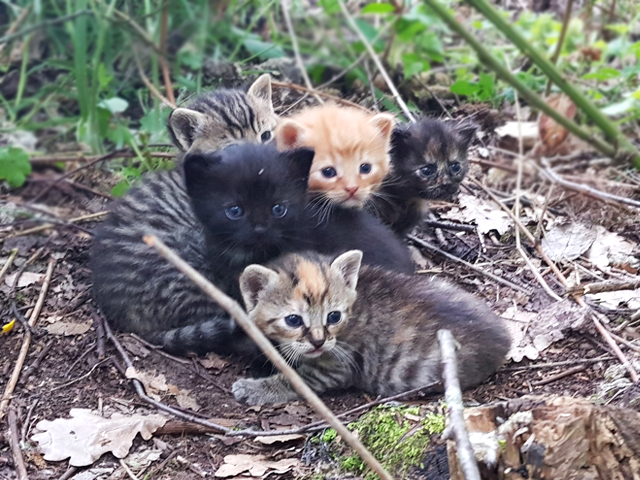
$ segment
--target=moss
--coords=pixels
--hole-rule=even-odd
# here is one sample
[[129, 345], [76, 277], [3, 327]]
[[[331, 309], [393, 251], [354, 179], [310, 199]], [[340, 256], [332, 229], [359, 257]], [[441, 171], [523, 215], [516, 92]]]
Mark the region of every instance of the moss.
[[[399, 478], [403, 477], [411, 467], [420, 465], [432, 434], [441, 433], [444, 429], [444, 416], [429, 413], [418, 426], [406, 419], [405, 414], [420, 415], [419, 407], [378, 407], [349, 425], [349, 429], [356, 432], [363, 443], [391, 474]], [[356, 453], [340, 458], [341, 467], [346, 471], [358, 474], [363, 474], [367, 480], [377, 479], [376, 475], [368, 470], [366, 465]]]
[[326, 443], [332, 442], [337, 436], [337, 432], [332, 428], [328, 428], [322, 436], [322, 441]]

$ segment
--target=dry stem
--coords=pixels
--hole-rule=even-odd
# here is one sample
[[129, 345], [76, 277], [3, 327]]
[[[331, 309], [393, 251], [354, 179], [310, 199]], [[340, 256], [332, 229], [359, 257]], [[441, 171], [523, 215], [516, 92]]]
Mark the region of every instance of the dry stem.
[[144, 242], [155, 248], [165, 258], [197, 285], [223, 308], [243, 329], [287, 379], [291, 385], [336, 431], [349, 446], [354, 449], [366, 464], [382, 479], [391, 480], [391, 476], [346, 426], [337, 419], [333, 413], [322, 401], [317, 395], [288, 364], [273, 345], [260, 330], [248, 317], [240, 305], [217, 288], [153, 235], [145, 235]]
[[607, 292], [623, 290], [634, 290], [640, 288], [640, 278], [630, 281], [624, 281], [608, 280], [600, 282], [587, 284], [570, 289], [569, 293], [574, 294], [594, 294], [603, 292]]
[[466, 480], [480, 480], [480, 475], [472, 446], [469, 439], [464, 418], [462, 396], [461, 389], [457, 373], [457, 362], [453, 335], [449, 330], [438, 330], [437, 335], [440, 345], [443, 368], [443, 377], [445, 388], [445, 398], [449, 415], [449, 426], [453, 432], [456, 444], [456, 455]]
[[[31, 340], [31, 336], [28, 330], [25, 334], [19, 354], [12, 374], [6, 386], [0, 405], [0, 421], [1, 421], [11, 400], [27, 355]], [[29, 327], [33, 328], [37, 322], [41, 310], [51, 281], [56, 260], [52, 257], [49, 262], [45, 278], [36, 304], [32, 312], [28, 322]]]
[[1, 280], [12, 264], [18, 252], [18, 248], [11, 249], [11, 253], [7, 261], [0, 271], [0, 280]]
[[[0, 240], [0, 244], [5, 240], [9, 238], [17, 237], [41, 232], [54, 227], [58, 224], [47, 223], [42, 225], [21, 231], [1, 239]], [[88, 221], [103, 217], [108, 214], [107, 210], [102, 212], [99, 212], [69, 219], [66, 223], [74, 224], [79, 222]]]
[[23, 459], [18, 436], [17, 416], [14, 408], [11, 408], [8, 413], [9, 435], [10, 443], [18, 480], [28, 480], [27, 470]]

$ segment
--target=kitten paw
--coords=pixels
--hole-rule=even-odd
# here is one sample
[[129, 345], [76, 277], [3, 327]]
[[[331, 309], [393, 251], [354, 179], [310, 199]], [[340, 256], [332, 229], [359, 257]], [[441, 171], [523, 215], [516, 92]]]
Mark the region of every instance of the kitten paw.
[[250, 379], [239, 379], [232, 386], [231, 391], [237, 401], [245, 403], [249, 405], [262, 405], [273, 402], [268, 402], [267, 393], [260, 380]]

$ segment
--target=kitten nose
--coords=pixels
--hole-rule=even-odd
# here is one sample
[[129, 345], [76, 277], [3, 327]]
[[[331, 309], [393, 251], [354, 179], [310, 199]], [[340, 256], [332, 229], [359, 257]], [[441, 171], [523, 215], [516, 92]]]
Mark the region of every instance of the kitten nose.
[[254, 232], [258, 234], [262, 234], [266, 233], [267, 229], [268, 228], [264, 225], [257, 225], [255, 226], [254, 227]]
[[317, 339], [312, 337], [312, 338], [309, 339], [309, 341], [313, 347], [314, 347], [317, 349], [321, 347], [325, 342], [325, 339], [323, 338], [319, 338]]
[[358, 186], [354, 186], [350, 187], [345, 187], [346, 192], [348, 193], [350, 198], [353, 197], [359, 188]]

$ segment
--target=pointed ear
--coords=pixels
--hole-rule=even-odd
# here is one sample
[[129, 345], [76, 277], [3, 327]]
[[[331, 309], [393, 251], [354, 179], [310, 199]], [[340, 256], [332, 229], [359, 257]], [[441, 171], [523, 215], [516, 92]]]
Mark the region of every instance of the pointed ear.
[[254, 310], [259, 300], [261, 294], [267, 286], [278, 281], [278, 276], [277, 272], [263, 266], [254, 264], [247, 266], [241, 275], [239, 280], [240, 288], [247, 312]]
[[176, 147], [183, 151], [187, 151], [193, 143], [201, 127], [205, 122], [206, 116], [199, 112], [185, 108], [176, 108], [169, 116], [167, 122], [167, 127], [170, 135]]
[[302, 146], [303, 139], [306, 133], [306, 128], [294, 121], [289, 119], [283, 119], [276, 129], [276, 143], [279, 150], [287, 150]]
[[395, 152], [401, 152], [406, 146], [407, 142], [411, 135], [409, 128], [403, 124], [398, 124], [393, 130], [391, 138], [391, 150]]
[[469, 147], [475, 138], [476, 134], [479, 129], [477, 125], [468, 123], [464, 124], [458, 126], [456, 130], [458, 135], [465, 150]]
[[396, 123], [396, 119], [393, 115], [386, 113], [381, 113], [373, 116], [368, 122], [376, 128], [377, 128], [380, 133], [381, 137], [389, 144], [391, 137], [394, 127]]
[[222, 162], [222, 156], [216, 153], [212, 154], [190, 153], [184, 158], [184, 167], [183, 165], [185, 182], [187, 189], [190, 193], [206, 184], [210, 184], [212, 167]]
[[264, 74], [259, 76], [250, 87], [247, 93], [247, 95], [256, 99], [268, 105], [273, 112], [272, 97], [272, 91], [271, 78], [269, 74]]
[[337, 257], [331, 264], [331, 268], [337, 271], [343, 278], [347, 286], [355, 291], [357, 284], [359, 271], [362, 259], [362, 251], [358, 250], [352, 250], [344, 253]]
[[313, 149], [309, 148], [299, 148], [288, 151], [284, 153], [289, 157], [290, 161], [288, 172], [291, 179], [294, 180], [304, 180], [306, 186], [307, 183], [311, 167], [315, 153]]

